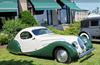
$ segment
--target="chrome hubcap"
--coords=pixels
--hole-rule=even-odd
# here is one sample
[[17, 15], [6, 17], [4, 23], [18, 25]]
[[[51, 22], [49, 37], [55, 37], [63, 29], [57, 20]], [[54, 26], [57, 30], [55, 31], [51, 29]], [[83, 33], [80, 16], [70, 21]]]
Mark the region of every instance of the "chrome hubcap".
[[57, 58], [59, 62], [66, 62], [68, 59], [68, 55], [66, 51], [64, 50], [58, 50], [57, 54]]

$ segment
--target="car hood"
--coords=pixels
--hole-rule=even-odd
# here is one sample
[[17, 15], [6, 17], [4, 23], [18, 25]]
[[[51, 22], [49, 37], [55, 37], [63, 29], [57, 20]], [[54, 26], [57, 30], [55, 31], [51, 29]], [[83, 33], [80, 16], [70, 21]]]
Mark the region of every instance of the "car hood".
[[73, 43], [71, 42], [77, 41], [77, 38], [79, 37], [72, 35], [63, 35], [51, 34], [45, 34], [47, 35], [43, 35], [37, 36], [38, 39], [39, 37], [41, 41], [65, 41], [71, 44]]

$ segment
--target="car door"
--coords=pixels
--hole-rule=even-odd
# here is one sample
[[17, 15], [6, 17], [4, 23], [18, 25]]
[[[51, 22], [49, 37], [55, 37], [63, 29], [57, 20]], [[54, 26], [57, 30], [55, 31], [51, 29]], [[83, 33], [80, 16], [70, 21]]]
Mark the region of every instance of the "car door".
[[22, 53], [23, 52], [30, 52], [35, 51], [37, 46], [37, 42], [34, 36], [31, 32], [26, 31], [22, 31], [24, 32], [20, 33], [18, 41], [20, 44]]
[[90, 23], [89, 29], [90, 35], [95, 36], [99, 36], [100, 34], [100, 27], [99, 22], [100, 20], [96, 19], [97, 20], [91, 20]]
[[[47, 46], [47, 45], [49, 45], [50, 43], [53, 42], [53, 39], [50, 36], [53, 36], [49, 34], [51, 31], [48, 30], [48, 29], [45, 28], [44, 29], [36, 29], [36, 30], [32, 30], [32, 32], [35, 35], [35, 40], [37, 40], [37, 47], [36, 47], [36, 50], [38, 50], [41, 49]], [[48, 33], [49, 32], [49, 33]]]

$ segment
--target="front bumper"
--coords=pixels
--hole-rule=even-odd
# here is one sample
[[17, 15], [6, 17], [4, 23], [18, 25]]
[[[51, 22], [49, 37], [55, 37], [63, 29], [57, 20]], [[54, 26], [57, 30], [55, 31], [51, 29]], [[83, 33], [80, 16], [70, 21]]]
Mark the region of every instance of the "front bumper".
[[92, 52], [95, 48], [93, 48], [89, 50], [84, 52], [78, 56], [80, 57], [78, 58], [81, 58], [88, 54]]

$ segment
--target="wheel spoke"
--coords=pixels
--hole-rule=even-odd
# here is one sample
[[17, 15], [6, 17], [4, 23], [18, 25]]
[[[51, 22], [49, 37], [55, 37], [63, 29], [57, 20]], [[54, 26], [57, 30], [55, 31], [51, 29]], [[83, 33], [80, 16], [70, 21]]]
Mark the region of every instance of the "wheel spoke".
[[57, 54], [57, 58], [59, 62], [66, 62], [68, 59], [68, 55], [66, 51], [64, 50], [58, 50]]

